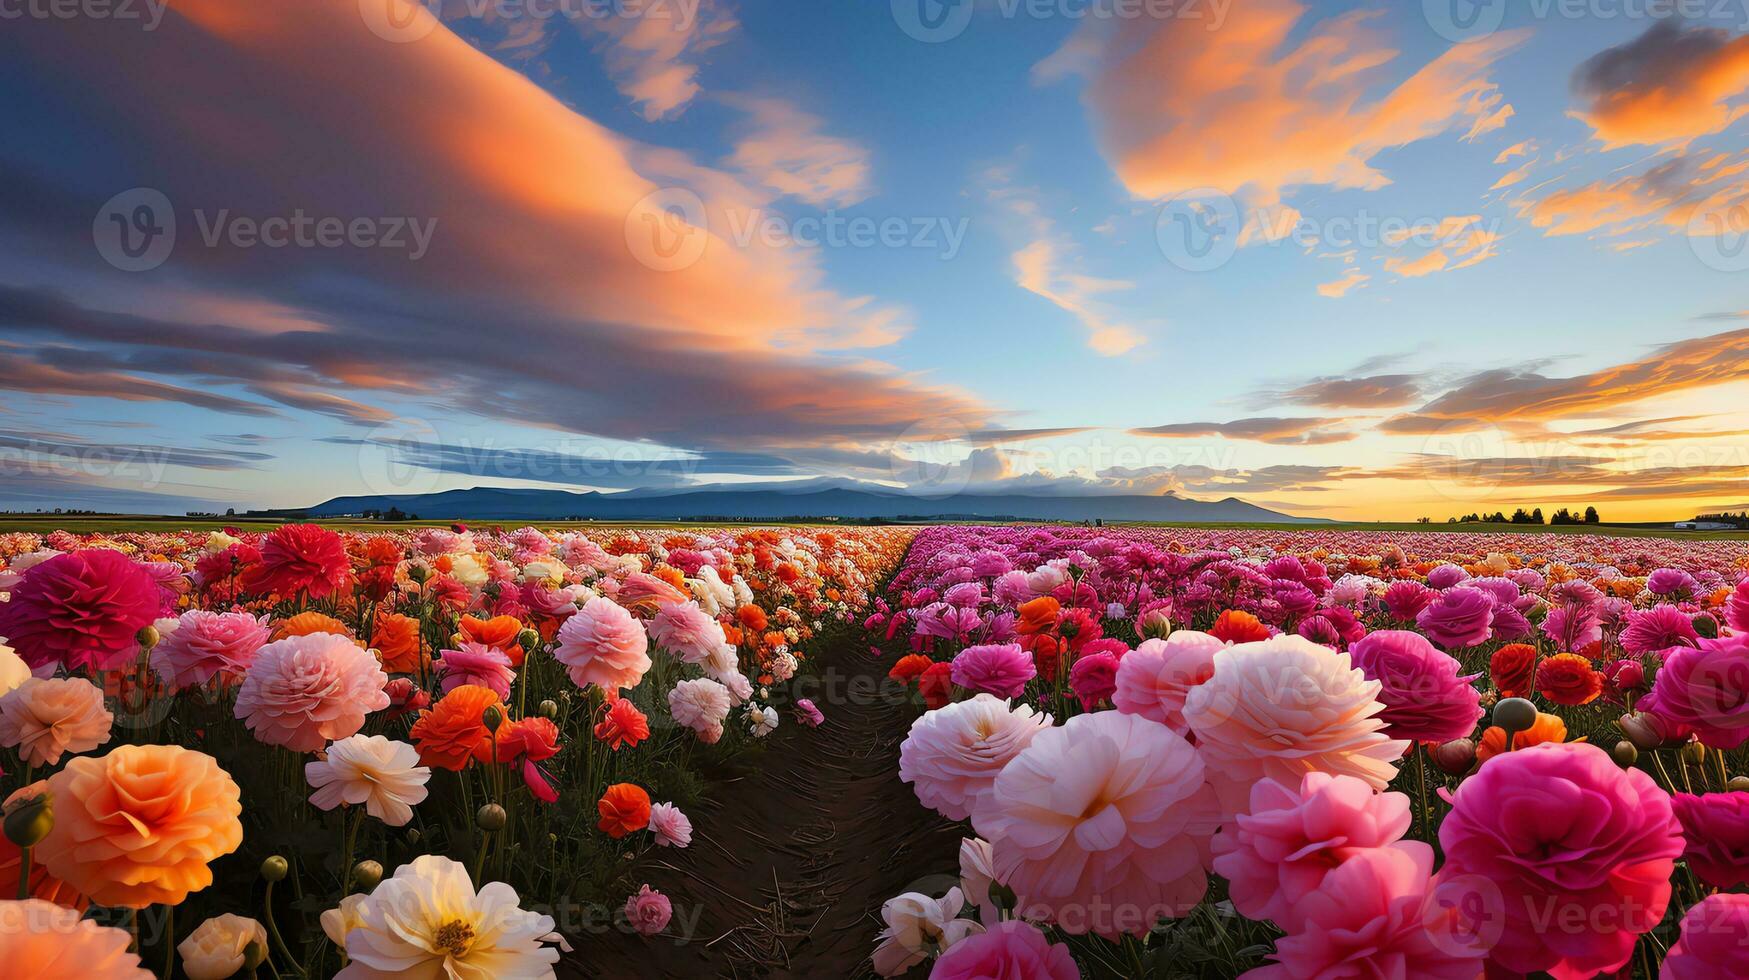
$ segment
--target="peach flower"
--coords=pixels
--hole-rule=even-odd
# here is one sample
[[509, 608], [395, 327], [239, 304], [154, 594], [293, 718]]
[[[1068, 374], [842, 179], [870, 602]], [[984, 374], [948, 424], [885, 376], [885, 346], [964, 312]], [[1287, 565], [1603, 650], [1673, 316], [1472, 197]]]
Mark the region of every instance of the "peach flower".
[[248, 946], [256, 942], [264, 952], [268, 947], [268, 935], [258, 920], [233, 914], [224, 914], [206, 919], [176, 946], [183, 969], [190, 980], [225, 980], [237, 974], [243, 967]]
[[648, 640], [643, 627], [627, 610], [610, 600], [598, 597], [589, 600], [576, 614], [567, 618], [557, 635], [554, 657], [566, 666], [574, 683], [582, 688], [592, 684], [607, 690], [635, 687], [652, 664], [647, 652]]
[[562, 943], [549, 916], [521, 909], [516, 891], [503, 882], [490, 882], [476, 889], [463, 865], [442, 856], [425, 855], [400, 868], [351, 908], [350, 922], [334, 923], [344, 929], [344, 950], [351, 963], [336, 975], [336, 980], [385, 980], [409, 977], [526, 980], [553, 976], [560, 952], [545, 943]]
[[43, 980], [152, 980], [153, 974], [141, 967], [139, 956], [129, 951], [131, 937], [125, 930], [100, 925], [73, 910], [34, 898], [23, 901], [0, 901], [0, 962], [5, 962], [7, 975]]
[[32, 675], [31, 669], [15, 651], [0, 638], [0, 696], [13, 691]]
[[322, 760], [305, 763], [306, 779], [314, 790], [310, 801], [325, 812], [344, 804], [364, 804], [369, 815], [390, 826], [404, 826], [412, 819], [412, 806], [426, 799], [430, 769], [419, 765], [419, 753], [412, 745], [378, 736], [355, 735], [330, 744]]
[[1167, 725], [1180, 735], [1188, 735], [1189, 729], [1182, 715], [1188, 692], [1213, 676], [1214, 654], [1227, 646], [1223, 641], [1209, 634], [1181, 629], [1165, 639], [1147, 639], [1120, 660], [1116, 678], [1116, 691], [1112, 698], [1114, 707], [1121, 712], [1139, 715]]
[[262, 647], [244, 675], [233, 712], [264, 744], [284, 746], [298, 752], [314, 752], [330, 742], [359, 732], [368, 713], [389, 707], [389, 698], [383, 689], [389, 679], [374, 656], [346, 637], [324, 632], [276, 641]]
[[1298, 787], [1306, 772], [1346, 774], [1363, 780], [1376, 790], [1383, 790], [1396, 774], [1396, 763], [1410, 743], [1382, 734], [1384, 704], [1377, 699], [1381, 685], [1351, 665], [1350, 657], [1297, 635], [1283, 635], [1263, 641], [1238, 644], [1215, 654], [1213, 676], [1188, 694], [1184, 713], [1228, 815], [1245, 811], [1251, 787], [1258, 779], [1271, 778], [1285, 786]]
[[170, 745], [123, 745], [100, 758], [78, 757], [48, 780], [57, 818], [50, 834], [35, 850], [50, 873], [100, 905], [142, 908], [152, 904], [176, 904], [213, 883], [209, 862], [236, 850], [242, 839], [240, 792], [238, 786], [210, 755]]
[[971, 814], [979, 798], [988, 794], [1003, 767], [1023, 751], [1040, 731], [1049, 728], [1052, 718], [1023, 704], [1011, 708], [1008, 702], [982, 691], [970, 699], [929, 711], [914, 721], [900, 749], [899, 776], [902, 781], [913, 784], [920, 802], [951, 820], [964, 820]]
[[15, 749], [30, 766], [57, 765], [65, 752], [84, 753], [109, 741], [114, 716], [105, 708], [102, 689], [82, 678], [31, 679], [0, 699], [0, 745]]

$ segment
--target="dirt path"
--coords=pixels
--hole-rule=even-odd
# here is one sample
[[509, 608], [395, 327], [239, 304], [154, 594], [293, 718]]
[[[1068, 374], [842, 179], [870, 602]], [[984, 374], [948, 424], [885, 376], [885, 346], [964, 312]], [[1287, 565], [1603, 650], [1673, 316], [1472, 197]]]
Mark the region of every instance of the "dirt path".
[[876, 696], [886, 668], [850, 637], [823, 653], [816, 667], [827, 679], [817, 700], [827, 719], [818, 731], [804, 728], [788, 717], [771, 739], [758, 770], [714, 786], [709, 803], [691, 816], [695, 831], [692, 847], [677, 854], [651, 855], [644, 876], [676, 902], [671, 934], [648, 940], [614, 931], [588, 936], [560, 968], [561, 977], [852, 978], [870, 976], [868, 959], [881, 926], [878, 913], [882, 901], [906, 890], [946, 890], [941, 875], [955, 872], [961, 831], [922, 807], [897, 775], [897, 753], [916, 710], [896, 698]]

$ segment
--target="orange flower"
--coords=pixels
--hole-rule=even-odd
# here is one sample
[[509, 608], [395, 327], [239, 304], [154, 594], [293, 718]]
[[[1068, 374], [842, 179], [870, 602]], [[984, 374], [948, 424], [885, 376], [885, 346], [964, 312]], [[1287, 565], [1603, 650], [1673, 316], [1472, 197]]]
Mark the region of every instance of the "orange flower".
[[1537, 656], [1537, 649], [1529, 644], [1513, 643], [1502, 647], [1493, 653], [1489, 662], [1489, 675], [1495, 687], [1503, 697], [1524, 697], [1529, 693], [1533, 680], [1533, 672]]
[[1565, 706], [1575, 706], [1589, 703], [1600, 696], [1602, 689], [1603, 675], [1594, 669], [1590, 660], [1580, 654], [1562, 653], [1543, 660], [1536, 670], [1536, 684], [1539, 692], [1552, 703]]
[[[90, 902], [70, 886], [49, 874], [45, 866], [39, 861], [32, 864], [28, 897], [51, 902], [83, 912]], [[18, 895], [18, 877], [22, 862], [22, 851], [6, 837], [0, 835], [0, 895], [10, 899]], [[0, 812], [9, 813], [17, 807], [49, 792], [47, 780], [40, 780], [11, 793]]]
[[276, 628], [274, 640], [320, 633], [325, 633], [350, 637], [352, 632], [343, 622], [319, 612], [309, 611], [295, 615], [280, 622]]
[[750, 603], [740, 606], [737, 612], [737, 618], [741, 625], [750, 631], [755, 633], [762, 632], [768, 624], [766, 613], [762, 608]]
[[669, 565], [663, 564], [653, 569], [651, 574], [679, 590], [685, 591], [687, 588], [684, 573], [680, 570]]
[[155, 904], [175, 905], [213, 883], [209, 862], [236, 850], [242, 841], [240, 789], [210, 755], [170, 745], [124, 745], [99, 758], [76, 757], [47, 781], [56, 812], [53, 830], [35, 850], [49, 873], [99, 905], [139, 909]]
[[420, 623], [416, 618], [379, 609], [374, 620], [371, 643], [381, 656], [384, 670], [390, 673], [416, 673], [429, 663], [429, 654], [422, 650]]
[[503, 652], [509, 659], [513, 667], [521, 668], [526, 653], [517, 641], [523, 625], [517, 618], [506, 615], [496, 616], [489, 620], [483, 620], [470, 615], [463, 615], [458, 628], [463, 639], [483, 644]]
[[916, 654], [912, 654], [900, 658], [890, 670], [889, 677], [908, 684], [914, 679], [922, 675], [933, 663], [930, 657]]
[[631, 783], [619, 783], [608, 787], [598, 804], [598, 811], [601, 817], [598, 827], [616, 840], [648, 827], [651, 809], [651, 802], [648, 793], [643, 789]]
[[[1514, 750], [1547, 742], [1558, 743], [1566, 741], [1567, 729], [1563, 720], [1557, 716], [1539, 712], [1532, 727], [1516, 734], [1513, 741]], [[1477, 759], [1482, 762], [1505, 751], [1505, 730], [1496, 726], [1486, 729], [1477, 747]]]
[[610, 706], [603, 720], [594, 727], [594, 735], [598, 740], [608, 743], [615, 751], [623, 745], [635, 746], [650, 735], [646, 716], [641, 712], [628, 699], [617, 699]]
[[481, 762], [493, 762], [494, 748], [497, 762], [507, 762], [523, 756], [536, 763], [555, 756], [559, 750], [557, 725], [549, 719], [537, 716], [504, 723], [495, 734], [475, 746], [474, 757]]
[[1221, 613], [1210, 631], [1212, 635], [1225, 642], [1233, 643], [1254, 642], [1268, 639], [1270, 635], [1269, 630], [1252, 614], [1237, 610], [1226, 610]]
[[1022, 604], [1017, 608], [1020, 618], [1015, 627], [1016, 631], [1023, 635], [1032, 635], [1049, 631], [1055, 626], [1060, 610], [1060, 603], [1052, 596], [1041, 596]]
[[485, 708], [502, 704], [496, 691], [481, 686], [468, 684], [455, 687], [432, 707], [421, 712], [410, 733], [423, 764], [456, 771], [466, 768], [478, 746], [488, 740], [489, 733], [482, 718]]

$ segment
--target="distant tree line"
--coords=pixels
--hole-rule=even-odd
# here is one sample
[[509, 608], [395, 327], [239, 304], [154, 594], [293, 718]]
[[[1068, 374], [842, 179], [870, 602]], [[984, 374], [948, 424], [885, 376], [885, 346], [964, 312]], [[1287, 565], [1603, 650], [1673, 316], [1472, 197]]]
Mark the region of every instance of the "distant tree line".
[[1593, 525], [1601, 523], [1599, 514], [1594, 506], [1588, 506], [1582, 514], [1576, 514], [1564, 506], [1546, 520], [1540, 506], [1528, 512], [1522, 507], [1518, 508], [1509, 516], [1503, 511], [1497, 511], [1491, 514], [1473, 512], [1464, 516], [1448, 518], [1448, 523], [1482, 523], [1548, 525]]

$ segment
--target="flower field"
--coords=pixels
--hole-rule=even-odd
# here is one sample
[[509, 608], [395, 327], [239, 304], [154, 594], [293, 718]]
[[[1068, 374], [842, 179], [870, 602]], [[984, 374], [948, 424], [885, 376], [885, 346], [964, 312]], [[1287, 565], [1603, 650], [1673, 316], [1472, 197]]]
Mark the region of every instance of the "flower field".
[[0, 535], [0, 742], [5, 770], [0, 953], [13, 975], [55, 977], [505, 977], [586, 976], [1275, 977], [1749, 977], [1749, 541], [1561, 535], [1046, 527], [431, 529], [363, 533], [292, 524], [267, 532]]

